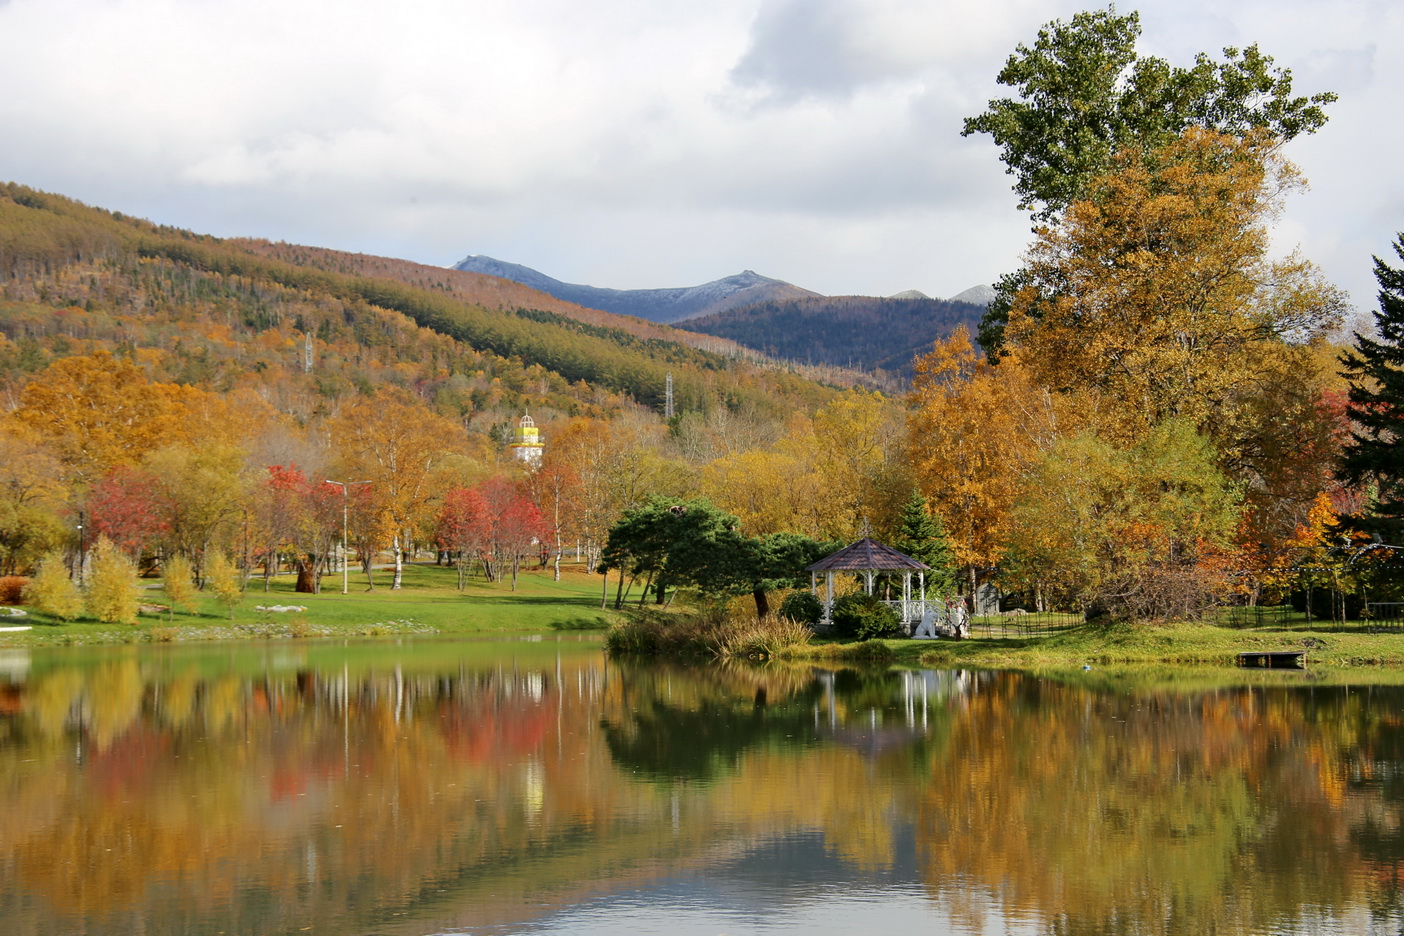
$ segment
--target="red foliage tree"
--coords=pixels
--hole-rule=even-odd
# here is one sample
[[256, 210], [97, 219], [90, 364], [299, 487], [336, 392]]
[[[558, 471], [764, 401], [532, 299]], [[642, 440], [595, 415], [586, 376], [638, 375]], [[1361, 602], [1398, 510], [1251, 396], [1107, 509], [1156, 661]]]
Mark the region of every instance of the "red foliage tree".
[[105, 536], [120, 549], [139, 561], [142, 550], [171, 529], [169, 518], [171, 506], [163, 495], [157, 478], [148, 473], [126, 466], [118, 466], [105, 474], [92, 488], [87, 503], [90, 523], [94, 536]]

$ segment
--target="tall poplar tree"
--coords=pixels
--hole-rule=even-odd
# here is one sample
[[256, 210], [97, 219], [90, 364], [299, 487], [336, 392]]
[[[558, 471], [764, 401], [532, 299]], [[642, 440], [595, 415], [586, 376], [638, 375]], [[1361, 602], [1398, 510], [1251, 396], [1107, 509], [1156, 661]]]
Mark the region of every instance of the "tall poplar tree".
[[[1379, 287], [1379, 308], [1374, 317], [1379, 340], [1355, 333], [1355, 350], [1341, 355], [1342, 373], [1349, 383], [1347, 414], [1354, 426], [1343, 451], [1338, 476], [1348, 484], [1376, 484], [1375, 526], [1395, 532], [1404, 529], [1404, 337], [1404, 267], [1392, 267], [1375, 256], [1375, 274]], [[1392, 246], [1396, 255], [1404, 261], [1404, 233], [1400, 233]]]

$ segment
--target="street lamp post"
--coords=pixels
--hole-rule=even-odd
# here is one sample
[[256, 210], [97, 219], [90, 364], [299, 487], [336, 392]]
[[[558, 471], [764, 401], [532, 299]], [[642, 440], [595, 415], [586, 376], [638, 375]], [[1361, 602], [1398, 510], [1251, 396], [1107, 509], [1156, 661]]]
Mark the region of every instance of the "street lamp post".
[[342, 595], [349, 594], [349, 570], [347, 541], [348, 537], [348, 517], [349, 485], [370, 484], [369, 480], [361, 481], [344, 482], [327, 479], [325, 483], [339, 486], [343, 493], [343, 532], [341, 556], [343, 568], [343, 586]]

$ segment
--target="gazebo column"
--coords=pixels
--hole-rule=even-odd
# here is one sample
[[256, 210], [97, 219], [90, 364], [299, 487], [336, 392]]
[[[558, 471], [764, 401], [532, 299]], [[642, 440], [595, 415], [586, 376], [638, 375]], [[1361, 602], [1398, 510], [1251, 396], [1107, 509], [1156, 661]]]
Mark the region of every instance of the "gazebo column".
[[826, 625], [832, 626], [833, 586], [833, 572], [830, 570], [826, 572], [826, 588], [823, 621]]
[[904, 624], [910, 624], [913, 619], [911, 611], [912, 590], [911, 586], [912, 582], [912, 572], [909, 570], [904, 572], [903, 595], [903, 616]]
[[868, 596], [872, 596], [874, 588], [874, 584], [875, 572], [872, 570], [865, 570], [863, 574], [864, 574], [866, 585], [866, 593]]

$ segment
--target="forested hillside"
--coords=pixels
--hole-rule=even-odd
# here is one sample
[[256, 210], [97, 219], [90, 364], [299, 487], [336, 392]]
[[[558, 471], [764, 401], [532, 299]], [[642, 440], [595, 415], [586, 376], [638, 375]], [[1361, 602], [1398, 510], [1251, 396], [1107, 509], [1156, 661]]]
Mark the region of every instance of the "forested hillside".
[[[337, 554], [347, 508], [350, 544], [369, 577], [374, 561], [411, 557], [443, 551], [493, 577], [546, 550], [576, 542], [592, 562], [617, 516], [653, 495], [728, 494], [722, 478], [736, 456], [786, 449], [769, 460], [788, 471], [791, 491], [848, 490], [854, 495], [805, 504], [813, 535], [842, 536], [866, 518], [884, 524], [901, 484], [867, 480], [892, 475], [895, 449], [874, 444], [874, 425], [896, 436], [897, 406], [877, 394], [838, 388], [720, 340], [569, 305], [510, 282], [399, 261], [254, 240], [224, 240], [159, 226], [9, 183], [0, 193], [0, 572], [42, 573], [44, 556], [75, 571], [115, 550], [150, 569], [187, 558], [198, 578], [232, 557], [243, 576], [295, 566], [301, 587], [315, 590]], [[532, 471], [506, 445], [525, 411], [544, 435], [544, 457]], [[846, 439], [829, 452], [820, 431]], [[663, 413], [670, 376], [674, 419]]]
[[984, 307], [968, 303], [926, 298], [882, 298], [847, 296], [843, 297], [815, 297], [759, 303], [677, 323], [676, 327], [728, 339], [769, 356], [812, 365], [829, 365], [892, 374], [905, 381], [912, 377], [914, 356], [930, 350], [933, 341], [947, 336], [962, 324], [973, 330], [984, 313]]
[[[225, 241], [146, 223], [10, 184], [0, 189], [0, 382], [11, 400], [30, 374], [61, 356], [105, 348], [139, 358], [153, 378], [226, 389], [244, 384], [303, 399], [284, 401], [301, 418], [349, 393], [386, 382], [412, 386], [418, 396], [459, 418], [501, 407], [543, 406], [566, 413], [603, 411], [631, 398], [647, 406], [662, 406], [666, 374], [673, 373], [676, 406], [705, 412], [720, 404], [784, 411], [798, 396], [813, 404], [827, 392], [809, 380], [740, 360], [733, 347], [657, 326], [580, 309], [512, 283], [395, 261], [249, 241]], [[306, 368], [303, 344], [310, 334], [314, 367]]]

